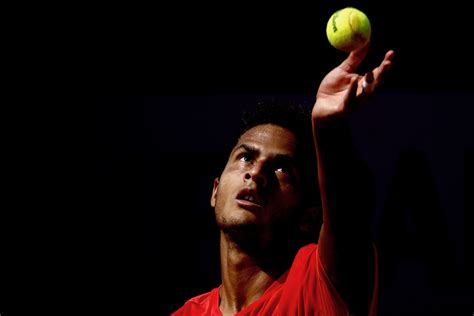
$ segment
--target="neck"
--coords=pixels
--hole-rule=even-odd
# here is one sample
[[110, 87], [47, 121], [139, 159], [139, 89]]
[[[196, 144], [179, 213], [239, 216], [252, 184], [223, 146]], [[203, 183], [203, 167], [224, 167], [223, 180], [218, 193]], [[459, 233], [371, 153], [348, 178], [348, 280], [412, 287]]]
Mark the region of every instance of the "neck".
[[[275, 265], [270, 265], [270, 269], [266, 268], [265, 262], [254, 254], [245, 251], [237, 244], [226, 235], [221, 232], [220, 245], [222, 284], [220, 291], [220, 308], [223, 315], [227, 314], [232, 315], [240, 311], [258, 299], [265, 291], [284, 271], [275, 267]], [[267, 262], [273, 259], [268, 258]]]

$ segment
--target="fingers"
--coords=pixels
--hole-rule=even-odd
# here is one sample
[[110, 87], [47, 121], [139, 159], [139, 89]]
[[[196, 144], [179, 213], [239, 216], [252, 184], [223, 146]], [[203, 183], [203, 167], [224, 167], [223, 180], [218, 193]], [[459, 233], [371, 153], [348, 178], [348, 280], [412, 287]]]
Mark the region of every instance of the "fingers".
[[384, 58], [380, 65], [373, 70], [372, 72], [375, 79], [375, 82], [377, 86], [378, 86], [383, 78], [384, 74], [391, 68], [394, 55], [394, 52], [395, 51], [391, 50], [386, 53]]
[[372, 94], [375, 88], [375, 80], [374, 76], [372, 72], [369, 72], [365, 74], [365, 75], [362, 79], [361, 84], [360, 82], [361, 90], [361, 96], [366, 97]]
[[374, 82], [374, 76], [372, 72], [368, 72], [368, 74], [367, 72], [364, 79], [364, 83], [366, 83], [366, 85], [371, 84]]
[[364, 59], [366, 56], [368, 52], [370, 44], [370, 42], [363, 47], [357, 50], [351, 52], [349, 55], [339, 66], [341, 68], [345, 71], [351, 73], [355, 72], [355, 71]]
[[358, 91], [357, 95], [359, 103], [365, 103], [365, 101], [369, 100], [373, 94], [375, 87], [374, 77], [372, 73], [373, 72], [368, 72], [359, 80], [358, 85], [357, 91]]
[[394, 56], [394, 52], [395, 51], [391, 50], [386, 53], [384, 58], [380, 65], [373, 70], [365, 74], [361, 79], [359, 83], [358, 96], [362, 99], [368, 99], [373, 93], [376, 88], [381, 84], [385, 74], [392, 66], [392, 60]]
[[337, 67], [344, 72], [341, 73], [335, 72], [342, 76], [345, 76], [346, 80], [350, 78], [349, 91], [348, 95], [350, 98], [355, 97], [359, 103], [363, 102], [371, 98], [377, 88], [381, 83], [385, 73], [391, 68], [394, 55], [394, 51], [390, 50], [386, 53], [382, 61], [379, 66], [368, 72], [364, 75], [358, 75], [356, 72], [357, 67], [359, 66], [366, 56], [370, 45], [368, 44], [361, 49], [351, 52], [349, 56]]
[[385, 54], [384, 61], [389, 60], [390, 62], [393, 58], [395, 54], [393, 50], [390, 50]]

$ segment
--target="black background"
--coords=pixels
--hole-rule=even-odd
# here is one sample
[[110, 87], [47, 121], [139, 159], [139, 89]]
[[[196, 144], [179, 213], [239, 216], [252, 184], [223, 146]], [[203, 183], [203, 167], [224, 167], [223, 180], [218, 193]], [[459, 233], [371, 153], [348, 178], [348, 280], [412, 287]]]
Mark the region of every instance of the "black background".
[[90, 82], [95, 84], [99, 95], [96, 99], [97, 139], [96, 178], [100, 244], [97, 254], [97, 271], [94, 275], [94, 300], [103, 311], [121, 314], [166, 315], [177, 308], [188, 298], [207, 291], [219, 284], [218, 234], [209, 204], [213, 178], [218, 175], [241, 110], [272, 96], [300, 101], [311, 107], [317, 86], [325, 74], [346, 57], [328, 44], [325, 33], [326, 22], [334, 10], [351, 5], [363, 10], [370, 18], [373, 28], [371, 49], [360, 69], [361, 73], [377, 65], [389, 48], [395, 50], [394, 65], [373, 103], [353, 118], [355, 141], [377, 178], [377, 207], [373, 223], [373, 236], [380, 250], [381, 275], [379, 315], [472, 315], [472, 198], [473, 166], [473, 108], [471, 40], [472, 34], [466, 5], [454, 2], [439, 4], [409, 2], [332, 1], [323, 3], [293, 4], [288, 3], [212, 5], [197, 4], [155, 9], [151, 16], [113, 15], [97, 41], [96, 68]]
[[115, 7], [106, 12], [96, 13], [94, 35], [91, 39], [91, 50], [87, 55], [95, 66], [87, 81], [95, 84], [99, 92], [150, 94], [208, 94], [228, 92], [295, 92], [312, 93], [318, 82], [344, 55], [328, 45], [325, 30], [330, 15], [337, 10], [350, 5], [361, 9], [369, 16], [372, 26], [372, 47], [366, 63], [359, 70], [364, 71], [376, 64], [388, 49], [394, 49], [397, 55], [395, 67], [386, 88], [405, 91], [470, 90], [472, 82], [472, 68], [471, 56], [472, 28], [468, 5], [456, 0], [438, 4], [425, 1], [340, 1], [293, 4], [286, 3], [214, 5], [207, 3], [158, 6], [153, 8]]
[[218, 175], [241, 110], [271, 96], [300, 101], [311, 107], [317, 86], [325, 74], [346, 57], [328, 44], [325, 33], [326, 21], [334, 11], [349, 5], [359, 8], [369, 16], [373, 28], [371, 49], [360, 69], [361, 73], [376, 66], [388, 49], [395, 50], [394, 66], [374, 102], [353, 118], [355, 141], [376, 176], [378, 186], [377, 207], [373, 223], [374, 237], [380, 248], [381, 264], [380, 315], [472, 315], [472, 194], [473, 172], [473, 107], [471, 42], [473, 29], [467, 5], [452, 1], [438, 4], [409, 1], [386, 2], [382, 1], [332, 1], [328, 3], [273, 3], [256, 5], [252, 3], [212, 4], [197, 3], [135, 10], [124, 6], [97, 13], [99, 23], [93, 42], [93, 71], [87, 79], [96, 89], [96, 178], [91, 180], [97, 198], [91, 218], [96, 224], [98, 235], [90, 254], [92, 270], [90, 290], [79, 305], [96, 304], [94, 310], [106, 314], [167, 315], [190, 297], [209, 290], [219, 284], [218, 234], [209, 204], [213, 178]]

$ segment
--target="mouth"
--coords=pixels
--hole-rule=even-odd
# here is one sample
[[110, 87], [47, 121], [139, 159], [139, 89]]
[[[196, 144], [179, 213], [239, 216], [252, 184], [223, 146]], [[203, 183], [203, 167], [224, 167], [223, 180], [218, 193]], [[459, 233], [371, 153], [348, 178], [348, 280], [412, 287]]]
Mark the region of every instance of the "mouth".
[[254, 212], [258, 212], [262, 210], [263, 208], [265, 203], [263, 199], [258, 195], [256, 191], [249, 188], [245, 188], [239, 192], [236, 198], [236, 201], [239, 206], [247, 210]]

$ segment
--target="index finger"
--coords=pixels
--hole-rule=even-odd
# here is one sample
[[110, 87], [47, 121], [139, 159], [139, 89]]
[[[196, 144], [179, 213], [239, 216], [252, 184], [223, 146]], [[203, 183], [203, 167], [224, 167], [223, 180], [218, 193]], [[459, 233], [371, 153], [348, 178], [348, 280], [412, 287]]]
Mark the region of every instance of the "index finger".
[[370, 42], [367, 43], [367, 44], [360, 48], [351, 52], [349, 55], [339, 66], [341, 68], [345, 71], [351, 73], [355, 72], [355, 71], [367, 55], [370, 44]]

